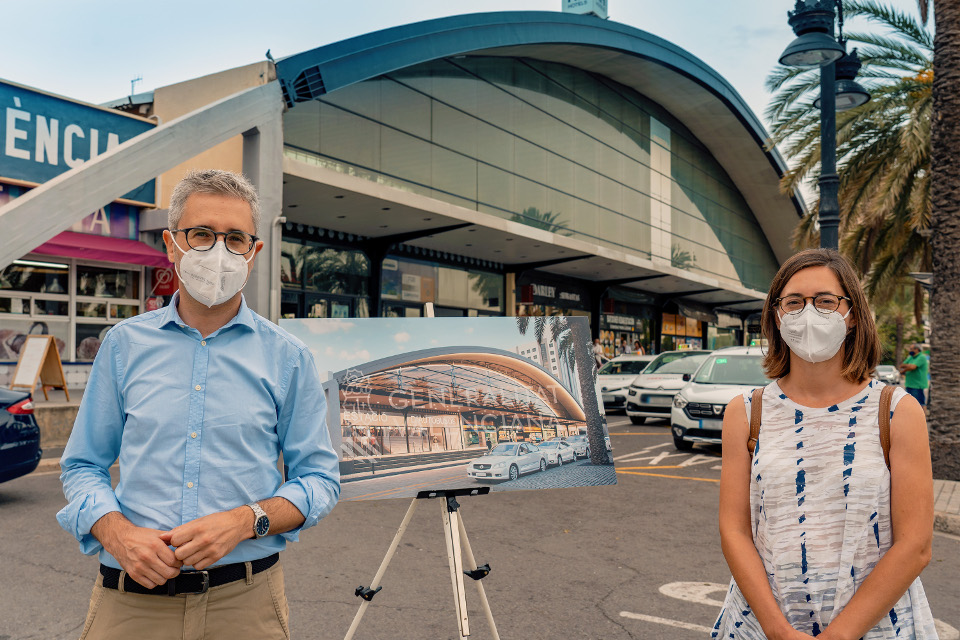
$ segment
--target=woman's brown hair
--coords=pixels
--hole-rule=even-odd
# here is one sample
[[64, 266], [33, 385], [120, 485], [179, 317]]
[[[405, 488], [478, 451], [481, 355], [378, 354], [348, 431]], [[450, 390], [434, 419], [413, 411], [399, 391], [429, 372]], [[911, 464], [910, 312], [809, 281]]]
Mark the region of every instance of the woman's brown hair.
[[857, 382], [867, 379], [879, 363], [881, 355], [880, 339], [868, 303], [856, 274], [849, 262], [837, 251], [830, 249], [810, 249], [798, 253], [790, 258], [782, 265], [771, 284], [761, 318], [762, 332], [768, 343], [768, 350], [762, 363], [768, 379], [779, 379], [790, 372], [790, 349], [781, 336], [776, 323], [777, 307], [776, 302], [788, 282], [797, 272], [810, 267], [825, 266], [831, 269], [837, 277], [850, 303], [854, 324], [847, 333], [843, 345], [842, 374], [848, 381]]

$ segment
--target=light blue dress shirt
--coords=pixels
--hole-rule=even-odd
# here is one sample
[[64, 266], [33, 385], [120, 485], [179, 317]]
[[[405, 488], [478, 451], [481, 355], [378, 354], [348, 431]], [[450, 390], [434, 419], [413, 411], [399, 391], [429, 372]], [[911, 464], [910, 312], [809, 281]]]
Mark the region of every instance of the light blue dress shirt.
[[[91, 527], [108, 512], [120, 511], [135, 525], [167, 531], [197, 518], [275, 496], [285, 497], [306, 517], [302, 528], [313, 526], [335, 506], [340, 490], [338, 461], [326, 425], [326, 402], [311, 352], [302, 342], [250, 310], [243, 300], [237, 316], [206, 338], [179, 318], [176, 294], [169, 306], [122, 321], [109, 331], [95, 359], [69, 442], [61, 459], [63, 489], [69, 503], [56, 516], [61, 526], [78, 539], [81, 551], [89, 556], [99, 552], [101, 563], [119, 569], [120, 565], [91, 534]], [[284, 549], [287, 540], [297, 541], [299, 528], [286, 533], [243, 541], [217, 565], [259, 559]], [[120, 479], [114, 492], [108, 469], [119, 456]], [[290, 478], [285, 482], [276, 464], [281, 451]]]

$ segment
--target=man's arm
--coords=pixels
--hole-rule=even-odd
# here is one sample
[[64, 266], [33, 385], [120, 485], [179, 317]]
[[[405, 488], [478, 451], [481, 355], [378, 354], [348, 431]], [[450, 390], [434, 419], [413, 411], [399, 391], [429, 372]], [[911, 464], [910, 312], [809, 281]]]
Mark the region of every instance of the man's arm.
[[115, 334], [111, 330], [96, 356], [73, 429], [61, 460], [61, 480], [68, 503], [57, 515], [58, 524], [77, 539], [84, 554], [92, 555], [105, 548], [133, 578], [148, 588], [161, 584], [179, 572], [179, 564], [173, 554], [159, 539], [161, 532], [135, 526], [122, 515], [120, 505], [112, 488], [109, 469], [119, 454], [124, 422], [124, 410], [119, 389], [121, 372], [118, 356], [120, 352]]

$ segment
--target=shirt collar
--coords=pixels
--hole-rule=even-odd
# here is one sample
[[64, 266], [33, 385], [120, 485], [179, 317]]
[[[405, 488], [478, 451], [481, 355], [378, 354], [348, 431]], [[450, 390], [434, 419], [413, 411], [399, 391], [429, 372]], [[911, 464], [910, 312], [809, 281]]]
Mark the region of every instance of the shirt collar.
[[[241, 304], [237, 314], [215, 333], [218, 333], [234, 325], [241, 325], [251, 330], [256, 330], [256, 325], [253, 313], [246, 304], [245, 297], [241, 293]], [[182, 327], [187, 326], [180, 316], [177, 309], [177, 305], [180, 295], [178, 290], [173, 295], [169, 304], [164, 308], [160, 325], [162, 328], [171, 324], [175, 324]]]

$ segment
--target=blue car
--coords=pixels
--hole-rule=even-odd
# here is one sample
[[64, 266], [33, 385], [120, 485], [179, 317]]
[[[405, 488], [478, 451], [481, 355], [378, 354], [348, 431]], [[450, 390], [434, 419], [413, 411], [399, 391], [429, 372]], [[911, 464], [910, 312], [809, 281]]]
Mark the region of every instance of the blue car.
[[33, 412], [32, 396], [28, 393], [0, 388], [0, 483], [31, 473], [37, 468], [42, 454], [40, 447], [40, 431]]

